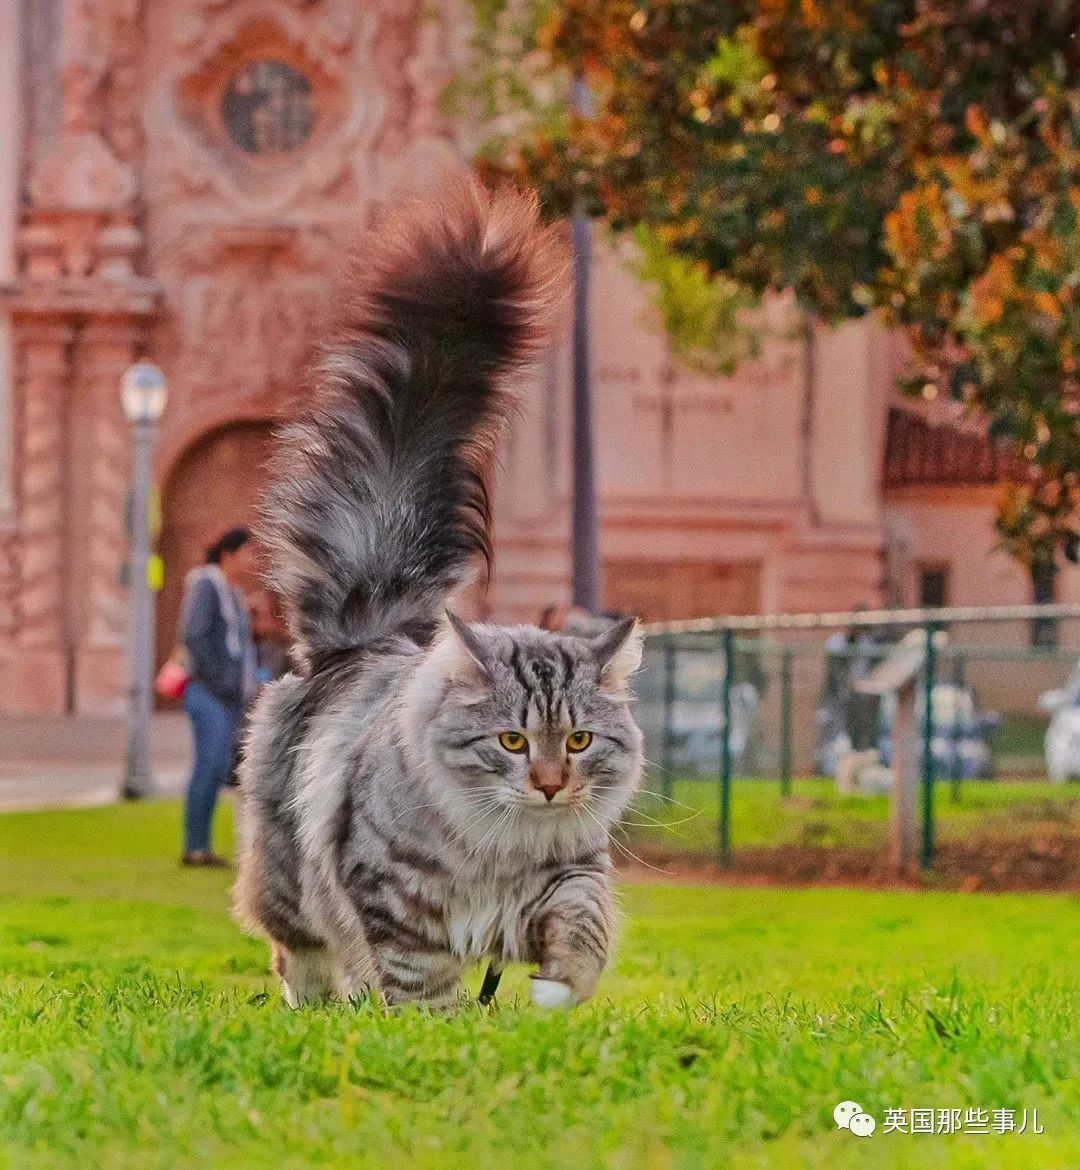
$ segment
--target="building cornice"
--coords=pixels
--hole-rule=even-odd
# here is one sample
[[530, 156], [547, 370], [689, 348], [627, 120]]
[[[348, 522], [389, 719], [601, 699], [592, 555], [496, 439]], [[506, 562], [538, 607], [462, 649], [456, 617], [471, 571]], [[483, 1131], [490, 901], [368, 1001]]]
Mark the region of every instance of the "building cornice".
[[82, 279], [72, 278], [45, 281], [26, 278], [0, 285], [0, 299], [14, 319], [110, 320], [121, 319], [145, 321], [154, 319], [161, 311], [163, 291], [158, 282], [138, 277], [131, 277], [121, 284], [93, 278]]

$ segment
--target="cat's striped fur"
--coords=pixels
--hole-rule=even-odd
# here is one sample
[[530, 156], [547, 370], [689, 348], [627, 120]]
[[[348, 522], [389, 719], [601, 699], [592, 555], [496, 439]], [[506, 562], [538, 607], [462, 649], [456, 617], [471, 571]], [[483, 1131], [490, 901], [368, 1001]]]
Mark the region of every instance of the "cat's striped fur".
[[590, 995], [607, 958], [614, 924], [606, 835], [640, 782], [641, 737], [629, 713], [627, 682], [641, 655], [632, 621], [592, 640], [521, 628], [468, 625], [442, 615], [447, 596], [489, 549], [485, 483], [495, 439], [514, 402], [513, 376], [536, 355], [545, 337], [560, 266], [553, 236], [537, 224], [535, 202], [510, 192], [493, 197], [463, 184], [440, 201], [402, 211], [370, 240], [358, 265], [343, 328], [324, 353], [310, 409], [281, 439], [262, 528], [297, 643], [297, 671], [266, 689], [254, 715], [242, 771], [241, 855], [235, 902], [242, 921], [269, 937], [289, 1002], [377, 990], [390, 1002], [421, 1001], [441, 1008], [457, 1002], [461, 968], [478, 959], [536, 962], [543, 977], [568, 984], [576, 1001]]

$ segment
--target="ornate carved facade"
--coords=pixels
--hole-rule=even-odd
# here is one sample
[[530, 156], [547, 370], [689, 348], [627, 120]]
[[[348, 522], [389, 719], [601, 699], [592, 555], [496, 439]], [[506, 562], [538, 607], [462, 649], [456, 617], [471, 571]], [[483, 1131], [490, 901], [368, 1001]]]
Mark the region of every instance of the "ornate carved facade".
[[[459, 0], [0, 0], [0, 399], [0, 710], [115, 712], [124, 704], [128, 434], [119, 409], [118, 378], [130, 361], [146, 354], [163, 366], [171, 387], [157, 454], [167, 582], [160, 607], [159, 650], [167, 653], [184, 573], [221, 528], [252, 517], [268, 429], [289, 408], [345, 239], [392, 201], [462, 164], [457, 129], [447, 123], [439, 98], [469, 39]], [[608, 603], [658, 617], [741, 609], [839, 608], [879, 598], [886, 513], [910, 535], [911, 565], [942, 529], [929, 496], [891, 501], [880, 491], [886, 414], [896, 359], [891, 342], [864, 325], [820, 337], [814, 401], [808, 406], [801, 351], [789, 338], [783, 302], [774, 306], [777, 342], [733, 379], [711, 379], [671, 367], [664, 339], [620, 256], [600, 243], [592, 288], [597, 451]], [[566, 595], [569, 470], [568, 346], [558, 344], [510, 443], [496, 490], [496, 576], [477, 607], [499, 619], [527, 620]], [[972, 570], [973, 600], [1024, 599], [1025, 583], [1004, 561]], [[989, 488], [946, 516], [982, 516], [990, 555]]]
[[[14, 189], [14, 239], [4, 285], [5, 345], [10, 351], [10, 401], [0, 400], [11, 435], [10, 499], [0, 519], [0, 709], [114, 711], [123, 705], [126, 601], [123, 580], [129, 439], [118, 401], [118, 379], [131, 360], [148, 353], [168, 372], [171, 393], [161, 432], [158, 467], [168, 517], [170, 480], [189, 452], [240, 420], [271, 425], [294, 395], [340, 242], [417, 172], [430, 179], [457, 160], [437, 103], [449, 71], [455, 12], [424, 15], [420, 0], [238, 0], [5, 0], [5, 30], [17, 38], [18, 158], [6, 161], [5, 186]], [[205, 485], [219, 499], [218, 520], [229, 523], [230, 486]], [[162, 625], [175, 615], [176, 589], [169, 588]], [[171, 587], [188, 565], [168, 564]], [[236, 469], [249, 485], [258, 468]]]

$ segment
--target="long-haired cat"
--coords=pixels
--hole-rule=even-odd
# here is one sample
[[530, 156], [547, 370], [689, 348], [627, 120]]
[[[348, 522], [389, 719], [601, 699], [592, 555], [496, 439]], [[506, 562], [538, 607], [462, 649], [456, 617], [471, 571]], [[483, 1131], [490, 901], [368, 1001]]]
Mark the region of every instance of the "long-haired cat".
[[498, 969], [512, 960], [532, 963], [576, 1003], [590, 996], [607, 959], [614, 925], [607, 834], [640, 784], [642, 738], [629, 712], [628, 678], [640, 663], [640, 638], [632, 619], [593, 639], [518, 627], [467, 624], [444, 611], [449, 595], [489, 553], [487, 479], [496, 438], [515, 406], [515, 378], [541, 351], [564, 268], [553, 234], [537, 224], [536, 201], [510, 192], [494, 196], [463, 182], [439, 200], [403, 209], [371, 235], [356, 263], [339, 333], [323, 350], [307, 411], [280, 437], [261, 529], [296, 644], [296, 671], [264, 690], [254, 715], [242, 770], [241, 852], [235, 902], [242, 921], [267, 936], [290, 1005], [330, 994], [348, 998], [376, 989], [391, 1005], [414, 1000], [439, 1008], [457, 1003], [462, 967], [485, 957]]

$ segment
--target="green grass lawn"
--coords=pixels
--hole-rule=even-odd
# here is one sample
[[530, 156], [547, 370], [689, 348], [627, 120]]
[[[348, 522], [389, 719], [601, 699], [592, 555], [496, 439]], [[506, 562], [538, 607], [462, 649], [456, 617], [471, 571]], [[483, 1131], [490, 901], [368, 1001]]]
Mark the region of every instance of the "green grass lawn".
[[1001, 756], [1026, 758], [1044, 765], [1045, 740], [1049, 716], [1040, 716], [1011, 714], [1004, 717], [999, 726], [991, 731], [989, 738], [991, 749], [995, 758]]
[[[596, 1001], [569, 1014], [543, 1014], [525, 1004], [525, 972], [510, 972], [496, 1011], [468, 1008], [453, 1018], [381, 1013], [370, 1005], [286, 1010], [265, 972], [264, 947], [240, 935], [227, 916], [227, 876], [176, 867], [177, 806], [160, 804], [0, 817], [0, 1165], [6, 1168], [231, 1167], [557, 1167], [661, 1170], [687, 1168], [1070, 1168], [1080, 1165], [1080, 955], [1076, 900], [1046, 896], [635, 886], [623, 891], [628, 926], [617, 960]], [[1043, 1135], [900, 1135], [881, 1132], [886, 1108], [1037, 1108]], [[834, 1129], [831, 1109], [845, 1097], [877, 1116], [879, 1132], [867, 1140]]]
[[[883, 850], [888, 839], [889, 797], [838, 796], [835, 782], [827, 778], [795, 779], [790, 797], [782, 796], [778, 780], [741, 779], [733, 780], [731, 802], [731, 839], [734, 846], [837, 846]], [[1029, 837], [1039, 825], [1080, 833], [1080, 785], [1055, 786], [1047, 782], [964, 780], [961, 785], [959, 802], [953, 800], [947, 780], [935, 785], [936, 837], [942, 843], [979, 834], [994, 837]], [[626, 817], [631, 837], [688, 851], [711, 853], [716, 848], [718, 793], [716, 780], [676, 781], [670, 801], [647, 793], [639, 797], [638, 808]], [[649, 787], [660, 787], [654, 776]]]

